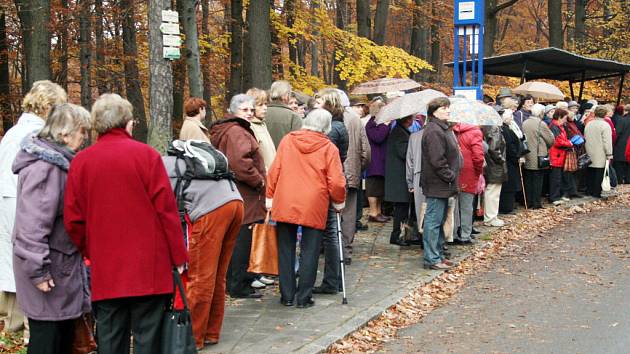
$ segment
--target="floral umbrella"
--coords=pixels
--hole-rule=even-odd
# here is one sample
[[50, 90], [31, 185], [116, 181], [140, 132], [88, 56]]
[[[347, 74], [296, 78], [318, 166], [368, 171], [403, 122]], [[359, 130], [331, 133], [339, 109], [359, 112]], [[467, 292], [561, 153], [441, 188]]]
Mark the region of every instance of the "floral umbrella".
[[498, 126], [502, 125], [502, 118], [492, 107], [487, 105], [480, 101], [474, 101], [461, 97], [450, 97], [449, 99], [451, 103], [450, 108], [450, 117], [449, 121], [477, 125], [491, 125]]
[[400, 91], [405, 91], [421, 87], [421, 85], [413, 80], [406, 78], [383, 78], [362, 83], [354, 88], [351, 93], [352, 95], [371, 94], [379, 94], [387, 92]]
[[376, 116], [376, 123], [383, 123], [418, 113], [422, 113], [426, 115], [427, 105], [432, 99], [439, 97], [448, 97], [441, 92], [431, 89], [427, 89], [422, 91], [408, 94], [394, 100], [382, 108]]

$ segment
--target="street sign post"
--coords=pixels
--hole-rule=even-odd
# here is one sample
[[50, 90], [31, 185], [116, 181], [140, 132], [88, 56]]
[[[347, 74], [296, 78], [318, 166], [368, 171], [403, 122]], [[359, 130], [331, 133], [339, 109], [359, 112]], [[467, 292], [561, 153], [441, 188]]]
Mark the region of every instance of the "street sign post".
[[[484, 22], [484, 0], [454, 0], [454, 70], [453, 90], [455, 95], [462, 95], [466, 97], [481, 100], [483, 96], [483, 44]], [[472, 63], [471, 70], [467, 72], [466, 63], [469, 59]]]
[[160, 29], [162, 33], [163, 45], [163, 59], [175, 60], [179, 59], [181, 55], [180, 51], [181, 41], [179, 23], [179, 16], [177, 11], [163, 10], [162, 13], [162, 22], [160, 26]]

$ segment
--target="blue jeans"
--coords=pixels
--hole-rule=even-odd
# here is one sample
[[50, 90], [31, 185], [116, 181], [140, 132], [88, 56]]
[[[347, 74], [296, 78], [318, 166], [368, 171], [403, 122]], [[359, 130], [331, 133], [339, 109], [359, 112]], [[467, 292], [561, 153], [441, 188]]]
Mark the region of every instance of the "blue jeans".
[[445, 237], [443, 227], [447, 216], [448, 198], [440, 198], [426, 197], [427, 204], [424, 222], [423, 240], [424, 248], [424, 265], [433, 265], [441, 262], [445, 258], [444, 256], [443, 249], [445, 241]]

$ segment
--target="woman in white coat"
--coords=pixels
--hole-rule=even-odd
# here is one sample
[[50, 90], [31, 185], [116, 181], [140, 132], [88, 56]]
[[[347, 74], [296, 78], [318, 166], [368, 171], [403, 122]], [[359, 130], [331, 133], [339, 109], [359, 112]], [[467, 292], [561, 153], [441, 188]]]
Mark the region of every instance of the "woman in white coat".
[[4, 318], [5, 330], [10, 332], [19, 330], [24, 322], [24, 318], [15, 300], [15, 284], [12, 261], [13, 254], [11, 241], [15, 217], [17, 185], [18, 176], [13, 173], [11, 168], [16, 155], [20, 149], [20, 144], [25, 137], [31, 133], [36, 132], [42, 129], [49, 112], [54, 105], [67, 102], [67, 94], [60, 86], [47, 80], [34, 82], [32, 87], [23, 100], [22, 106], [23, 112], [15, 126], [8, 130], [0, 143], [0, 289], [2, 296], [0, 303], [0, 314], [7, 314]]

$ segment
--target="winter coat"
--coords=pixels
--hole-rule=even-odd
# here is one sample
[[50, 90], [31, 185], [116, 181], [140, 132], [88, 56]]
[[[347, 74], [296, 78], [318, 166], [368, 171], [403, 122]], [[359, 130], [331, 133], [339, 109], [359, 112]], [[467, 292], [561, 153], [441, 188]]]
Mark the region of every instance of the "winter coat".
[[522, 109], [515, 112], [514, 111], [513, 118], [514, 120], [521, 130], [522, 130], [523, 124], [526, 120], [530, 118], [532, 112], [524, 109]]
[[609, 124], [603, 118], [595, 118], [586, 125], [585, 130], [585, 146], [587, 154], [590, 156], [592, 162], [589, 167], [596, 168], [605, 168], [606, 160], [611, 159], [613, 155], [612, 140], [612, 131]]
[[501, 128], [496, 126], [484, 126], [482, 129], [484, 139], [488, 145], [488, 149], [485, 155], [486, 166], [484, 168], [484, 175], [486, 184], [501, 184], [507, 180], [506, 149], [505, 141], [501, 132]]
[[551, 167], [563, 168], [565, 161], [567, 152], [573, 145], [569, 139], [566, 131], [564, 126], [559, 125], [558, 120], [553, 120], [549, 127], [555, 137], [553, 146], [549, 149], [550, 163]]
[[245, 211], [243, 222], [244, 225], [260, 221], [265, 218], [266, 212], [264, 201], [265, 170], [264, 163], [256, 137], [250, 126], [250, 123], [243, 119], [235, 117], [228, 117], [217, 122], [210, 127], [211, 142], [218, 149], [225, 154], [229, 162], [229, 167], [234, 173], [237, 187], [243, 199]]
[[549, 147], [553, 146], [554, 138], [553, 134], [547, 125], [545, 125], [538, 117], [529, 117], [523, 125], [522, 129], [525, 136], [526, 136], [530, 152], [525, 155], [525, 164], [524, 168], [530, 170], [539, 170], [538, 165], [538, 157], [547, 156]]
[[459, 123], [453, 129], [458, 141], [459, 146], [463, 159], [463, 163], [459, 175], [459, 187], [462, 192], [475, 194], [478, 190], [479, 179], [483, 171], [484, 160], [483, 141], [483, 135], [478, 126]]
[[520, 169], [519, 168], [519, 160], [522, 154], [521, 141], [513, 130], [507, 125], [503, 123], [501, 130], [506, 146], [506, 156], [507, 180], [503, 183], [501, 191], [504, 192], [518, 192], [522, 190]]
[[267, 128], [276, 148], [277, 149], [283, 137], [290, 132], [301, 129], [302, 125], [302, 120], [297, 113], [293, 112], [288, 106], [282, 103], [269, 103], [265, 117], [265, 121]]
[[[13, 165], [13, 172], [19, 175], [15, 228], [13, 236], [13, 257], [18, 303], [28, 318], [43, 321], [59, 321], [77, 318], [82, 314], [90, 311], [90, 297], [85, 266], [80, 253], [64, 228], [63, 219], [63, 202], [68, 168], [75, 153], [67, 148], [34, 136], [29, 136], [23, 141], [21, 150], [17, 155]], [[52, 279], [55, 285], [51, 292], [42, 292], [36, 285]]]
[[406, 181], [406, 161], [407, 151], [410, 134], [409, 130], [398, 123], [391, 131], [387, 140], [387, 152], [385, 164], [385, 172], [384, 201], [404, 203], [409, 203], [409, 193]]
[[43, 128], [45, 121], [36, 115], [29, 113], [23, 113], [20, 117], [15, 125], [7, 131], [0, 143], [0, 291], [15, 292], [15, 281], [12, 269], [12, 260], [13, 256], [11, 240], [14, 226], [16, 203], [18, 176], [12, 172], [12, 165], [17, 154], [20, 149], [20, 144], [25, 137], [31, 133], [37, 132]]
[[348, 148], [349, 144], [349, 140], [348, 133], [344, 124], [342, 120], [335, 120], [333, 119], [331, 123], [331, 131], [327, 134], [332, 143], [338, 148], [340, 157], [342, 164], [344, 163], [347, 157]]
[[609, 117], [604, 117], [604, 119], [611, 129], [611, 134], [612, 142], [613, 146], [616, 142], [617, 138], [617, 134], [615, 126], [612, 121]]
[[368, 177], [373, 176], [385, 176], [385, 166], [387, 141], [390, 131], [389, 125], [383, 124], [377, 124], [375, 121], [375, 117], [371, 117], [365, 127], [371, 151], [371, 160], [366, 172]]
[[260, 152], [264, 160], [265, 170], [269, 169], [275, 157], [276, 152], [276, 148], [267, 128], [265, 121], [258, 118], [254, 117], [251, 122], [250, 126], [255, 136], [260, 148]]
[[184, 120], [179, 136], [179, 140], [199, 140], [207, 142], [210, 142], [208, 135], [208, 129], [199, 121], [195, 119], [186, 117]]
[[613, 156], [615, 161], [628, 161], [625, 156], [625, 152], [627, 148], [628, 142], [630, 138], [630, 116], [625, 116], [618, 119], [616, 128], [617, 134], [617, 140], [614, 145], [614, 149]]
[[426, 197], [439, 198], [448, 198], [453, 196], [458, 193], [458, 178], [461, 165], [461, 157], [458, 144], [457, 139], [446, 122], [433, 118], [425, 126], [422, 139], [421, 178], [421, 185], [423, 192]]
[[408, 189], [414, 189], [420, 185], [419, 181], [422, 169], [421, 168], [422, 150], [422, 146], [421, 144], [424, 131], [422, 130], [417, 132], [410, 135], [409, 140], [407, 151], [406, 160], [406, 180]]
[[344, 162], [344, 170], [349, 188], [360, 188], [361, 173], [368, 166], [370, 159], [370, 148], [366, 133], [361, 123], [360, 117], [347, 108], [344, 113], [344, 122], [348, 135], [349, 142], [346, 160]]
[[301, 130], [289, 133], [281, 143], [267, 177], [266, 195], [268, 202], [272, 204], [271, 213], [273, 219], [279, 222], [295, 224], [320, 230], [325, 230], [329, 203], [343, 204], [346, 196], [346, 182], [344, 177], [338, 149], [324, 134], [308, 130]]
[[118, 298], [165, 294], [173, 292], [172, 268], [185, 263], [187, 258], [175, 197], [159, 153], [149, 146], [133, 139], [124, 129], [114, 128], [100, 135], [96, 143], [77, 154], [70, 167], [64, 201], [64, 224], [73, 241], [84, 256], [91, 261], [91, 273], [92, 301]]

